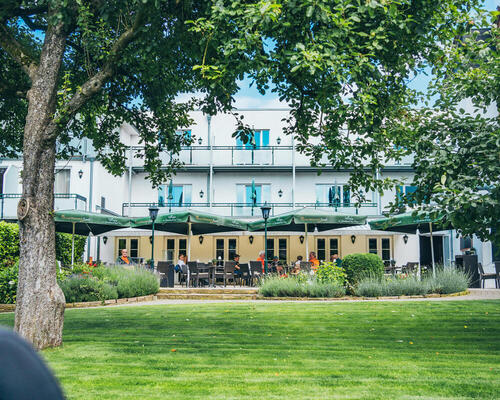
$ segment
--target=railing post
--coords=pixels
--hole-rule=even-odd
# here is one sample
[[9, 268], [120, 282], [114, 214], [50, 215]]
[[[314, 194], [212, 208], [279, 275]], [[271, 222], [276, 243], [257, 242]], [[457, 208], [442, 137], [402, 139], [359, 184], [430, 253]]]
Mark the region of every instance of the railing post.
[[231, 165], [234, 165], [234, 146], [231, 146]]
[[274, 156], [275, 152], [274, 154], [274, 146], [272, 146], [272, 165], [275, 165]]

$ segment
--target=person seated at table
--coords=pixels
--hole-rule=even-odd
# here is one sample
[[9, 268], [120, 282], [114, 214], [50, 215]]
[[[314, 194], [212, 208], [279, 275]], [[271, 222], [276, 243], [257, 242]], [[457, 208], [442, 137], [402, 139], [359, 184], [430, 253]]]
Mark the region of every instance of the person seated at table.
[[235, 254], [233, 260], [236, 263], [235, 266], [234, 274], [237, 276], [241, 276], [241, 269], [239, 263], [240, 259], [240, 255], [239, 254]]
[[342, 267], [342, 261], [339, 257], [337, 253], [331, 255], [330, 260], [331, 262], [336, 264], [337, 267]]
[[291, 272], [291, 274], [296, 275], [300, 273], [301, 267], [300, 269], [300, 264], [303, 260], [303, 258], [300, 254], [298, 257], [297, 255], [297, 259]]
[[186, 270], [186, 257], [184, 253], [180, 253], [179, 256], [177, 263], [174, 268], [175, 270], [175, 272], [181, 272]]
[[282, 275], [284, 271], [283, 267], [280, 262], [277, 256], [274, 256], [272, 261], [271, 263], [270, 272], [273, 273], [277, 273], [280, 275]]
[[128, 257], [128, 250], [126, 249], [122, 249], [121, 252], [121, 256], [119, 257], [118, 258], [116, 262], [121, 265], [127, 264], [127, 265], [131, 263], [131, 262]]
[[265, 274], [265, 253], [264, 251], [260, 251], [258, 256], [257, 261], [260, 261], [262, 266], [262, 274]]
[[320, 263], [316, 256], [315, 252], [310, 252], [309, 257], [309, 261], [311, 264], [311, 270], [315, 272], [316, 272], [318, 268]]

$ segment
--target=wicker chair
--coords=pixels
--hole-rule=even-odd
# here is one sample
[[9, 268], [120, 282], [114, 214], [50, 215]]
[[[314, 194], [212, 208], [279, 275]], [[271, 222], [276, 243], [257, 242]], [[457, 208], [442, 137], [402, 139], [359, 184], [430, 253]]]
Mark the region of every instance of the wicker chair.
[[494, 273], [485, 273], [483, 268], [482, 263], [479, 262], [478, 264], [481, 286], [483, 289], [485, 286], [485, 280], [492, 279], [496, 280], [495, 281], [495, 288], [499, 288], [499, 278], [500, 280], [499, 274], [499, 270]]

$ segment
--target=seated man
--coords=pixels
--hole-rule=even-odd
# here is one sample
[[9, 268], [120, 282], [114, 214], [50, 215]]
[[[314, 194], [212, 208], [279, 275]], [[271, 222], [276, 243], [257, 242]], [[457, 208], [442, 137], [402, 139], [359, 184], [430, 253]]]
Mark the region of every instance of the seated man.
[[239, 254], [235, 254], [233, 259], [236, 264], [235, 263], [235, 268], [234, 272], [235, 276], [240, 277], [242, 273], [240, 267], [239, 263], [240, 257], [240, 255]]
[[122, 249], [121, 251], [121, 255], [116, 261], [116, 263], [122, 265], [127, 264], [127, 265], [131, 264], [131, 262], [128, 257], [128, 253], [127, 249]]
[[311, 270], [315, 272], [316, 272], [318, 268], [320, 263], [316, 256], [315, 252], [310, 252], [309, 257], [309, 261], [311, 264]]
[[331, 262], [336, 264], [337, 267], [342, 267], [342, 260], [339, 258], [337, 253], [331, 255], [330, 260]]
[[260, 251], [259, 254], [259, 258], [258, 256], [257, 261], [261, 262], [262, 268], [262, 274], [265, 274], [265, 253], [264, 251]]
[[280, 275], [282, 275], [284, 270], [283, 267], [279, 261], [278, 257], [276, 256], [274, 256], [270, 266], [270, 272], [273, 273], [277, 273]]
[[179, 258], [176, 265], [175, 266], [175, 272], [181, 272], [186, 271], [186, 257], [184, 253], [180, 253], [179, 256]]

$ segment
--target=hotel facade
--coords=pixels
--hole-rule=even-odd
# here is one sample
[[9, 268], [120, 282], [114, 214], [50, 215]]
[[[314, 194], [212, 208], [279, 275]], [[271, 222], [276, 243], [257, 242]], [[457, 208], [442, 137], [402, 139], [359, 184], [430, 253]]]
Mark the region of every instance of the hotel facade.
[[[127, 173], [118, 177], [110, 175], [97, 160], [92, 143], [86, 139], [74, 144], [80, 147], [81, 155], [56, 163], [55, 208], [84, 210], [132, 217], [147, 216], [149, 206], [159, 206], [162, 213], [191, 209], [252, 221], [261, 217], [260, 206], [267, 201], [273, 216], [304, 207], [315, 207], [341, 213], [363, 215], [371, 219], [380, 218], [400, 190], [407, 194], [415, 189], [411, 184], [413, 173], [410, 158], [386, 166], [379, 171], [379, 178], [389, 177], [402, 179], [406, 184], [382, 194], [366, 192], [366, 201], [357, 207], [346, 185], [350, 173], [349, 169], [335, 170], [326, 166], [320, 170], [311, 166], [308, 158], [296, 150], [294, 138], [283, 133], [284, 120], [288, 115], [288, 109], [238, 109], [238, 114], [243, 115], [245, 123], [252, 127], [254, 134], [252, 142], [246, 144], [233, 137], [236, 127], [234, 116], [225, 114], [210, 116], [198, 111], [192, 113], [193, 124], [176, 133], [194, 138], [192, 145], [184, 147], [177, 156], [165, 151], [160, 156], [165, 166], [175, 157], [185, 164], [173, 177], [158, 188], [153, 188], [149, 181], [141, 159], [134, 156], [140, 151], [139, 134], [133, 126], [125, 125], [120, 128], [121, 141], [127, 146]], [[430, 239], [428, 235], [408, 235], [370, 230], [367, 225], [324, 232], [309, 232], [307, 246], [310, 251], [315, 251], [320, 260], [326, 260], [336, 252], [341, 258], [348, 254], [360, 252], [377, 253], [385, 261], [395, 260], [397, 266], [412, 262], [430, 265]], [[192, 236], [190, 258], [194, 260], [231, 259], [235, 253], [240, 254], [243, 262], [256, 259], [258, 254], [265, 246], [263, 232], [234, 232], [223, 234]], [[151, 258], [151, 232], [129, 229], [111, 232], [89, 239], [84, 257], [111, 263], [118, 257], [120, 249], [127, 248], [131, 257], [143, 260]], [[0, 219], [15, 220], [17, 203], [21, 195], [21, 179], [22, 159], [0, 159]], [[306, 246], [304, 234], [300, 232], [269, 232], [268, 237], [269, 253], [289, 262], [301, 255], [306, 258]], [[155, 232], [155, 260], [175, 261], [180, 252], [188, 252], [187, 235], [170, 234], [166, 232]], [[437, 264], [449, 265], [466, 244], [453, 230], [434, 233], [434, 247]], [[491, 242], [482, 242], [474, 237], [471, 242], [484, 266], [492, 263], [493, 257]], [[252, 207], [252, 186], [257, 193], [256, 206]]]

